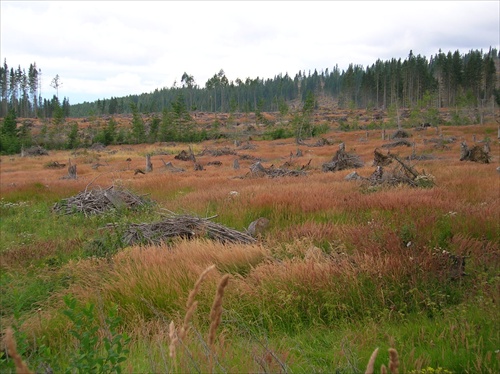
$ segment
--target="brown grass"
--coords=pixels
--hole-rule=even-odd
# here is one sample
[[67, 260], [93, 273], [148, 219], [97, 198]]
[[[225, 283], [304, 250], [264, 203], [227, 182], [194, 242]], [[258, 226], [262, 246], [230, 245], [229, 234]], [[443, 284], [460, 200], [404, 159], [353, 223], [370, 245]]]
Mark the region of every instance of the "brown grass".
[[186, 307], [186, 314], [184, 320], [183, 325], [180, 332], [180, 338], [185, 339], [187, 334], [189, 321], [190, 321], [193, 315], [197, 305], [195, 298], [199, 291], [201, 284], [209, 272], [215, 269], [215, 265], [211, 265], [204, 270], [200, 275], [193, 288], [190, 292], [187, 300]]
[[[346, 142], [346, 151], [358, 153], [366, 165], [357, 170], [360, 175], [369, 176], [372, 172], [373, 150], [383, 144], [379, 131], [370, 132], [367, 142], [358, 140], [366, 135], [366, 131], [332, 132], [324, 137], [333, 138], [337, 144], [321, 147], [297, 147], [293, 139], [255, 142], [257, 149], [240, 152], [263, 158], [265, 166], [278, 166], [289, 159], [289, 154], [301, 148], [305, 156], [295, 160], [299, 166], [311, 159], [311, 169], [306, 177], [266, 178], [243, 178], [253, 161], [240, 159], [241, 170], [232, 170], [233, 156], [201, 156], [198, 160], [205, 165], [212, 160], [222, 160], [222, 167], [207, 166], [204, 171], [195, 172], [191, 165], [174, 159], [175, 152], [187, 149], [187, 145], [112, 146], [108, 150], [117, 150], [116, 154], [98, 153], [99, 160], [108, 162], [96, 172], [87, 161], [92, 155], [75, 156], [79, 177], [76, 181], [58, 179], [68, 171], [45, 169], [44, 165], [50, 161], [66, 162], [72, 155], [67, 151], [50, 152], [49, 156], [30, 158], [2, 157], [0, 164], [0, 189], [2, 198], [15, 200], [24, 194], [36, 200], [65, 198], [80, 192], [91, 182], [105, 187], [119, 182], [132, 190], [148, 193], [165, 209], [203, 214], [216, 214], [230, 226], [241, 230], [260, 215], [270, 219], [270, 227], [260, 245], [225, 245], [203, 240], [190, 241], [180, 240], [169, 245], [126, 248], [109, 260], [84, 259], [67, 263], [59, 270], [74, 281], [64, 293], [70, 292], [81, 302], [96, 302], [98, 294], [105, 299], [119, 304], [128, 329], [138, 336], [148, 335], [159, 342], [173, 341], [187, 337], [189, 321], [198, 322], [195, 310], [200, 307], [208, 315], [210, 302], [214, 301], [212, 323], [219, 321], [223, 291], [213, 300], [214, 286], [199, 288], [202, 278], [216, 280], [223, 274], [231, 274], [231, 283], [223, 295], [227, 302], [239, 300], [241, 296], [275, 301], [275, 284], [285, 293], [292, 294], [299, 287], [310, 295], [322, 288], [341, 296], [349, 285], [355, 286], [361, 273], [375, 282], [373, 297], [383, 299], [378, 278], [414, 282], [434, 266], [432, 254], [439, 230], [434, 229], [443, 222], [450, 225], [450, 237], [445, 239], [450, 252], [470, 256], [467, 260], [477, 268], [500, 265], [498, 252], [500, 212], [499, 177], [497, 170], [500, 148], [492, 145], [492, 164], [486, 165], [459, 161], [459, 142], [451, 144], [449, 149], [436, 150], [431, 143], [425, 144], [423, 140], [436, 137], [435, 130], [415, 133], [411, 140], [417, 142], [417, 152], [433, 153], [437, 159], [418, 162], [415, 167], [435, 176], [437, 186], [430, 189], [414, 189], [407, 187], [385, 188], [375, 192], [363, 190], [358, 183], [343, 181], [347, 172], [321, 173], [321, 164], [331, 159], [341, 141]], [[10, 270], [28, 263], [54, 254], [64, 243], [54, 240], [1, 253], [1, 265]], [[60, 306], [61, 293], [55, 292], [44, 311], [44, 325], [39, 327], [38, 317], [29, 318], [25, 325], [40, 337]], [[465, 127], [442, 127], [443, 134], [472, 141], [472, 134], [496, 133], [496, 125]], [[174, 152], [170, 155], [153, 156], [154, 171], [145, 175], [133, 175], [134, 168], [145, 168], [145, 154], [165, 147]], [[166, 314], [173, 325], [161, 324], [144, 303], [143, 298]], [[172, 174], [162, 169], [160, 158], [187, 169], [186, 173]], [[207, 147], [235, 147], [229, 140], [195, 145], [196, 153]], [[404, 157], [411, 153], [411, 148], [390, 150]], [[403, 241], [404, 230], [408, 230], [412, 246]], [[389, 370], [396, 370], [396, 359], [389, 363]], [[214, 342], [218, 323], [208, 340]], [[213, 264], [218, 271], [206, 271]], [[238, 191], [238, 196], [231, 196], [230, 191]]]
[[18, 354], [13, 329], [10, 327], [8, 327], [5, 333], [4, 342], [8, 353], [14, 361], [16, 369], [16, 373], [21, 374], [31, 374], [33, 373], [27, 366], [22, 359], [22, 357]]

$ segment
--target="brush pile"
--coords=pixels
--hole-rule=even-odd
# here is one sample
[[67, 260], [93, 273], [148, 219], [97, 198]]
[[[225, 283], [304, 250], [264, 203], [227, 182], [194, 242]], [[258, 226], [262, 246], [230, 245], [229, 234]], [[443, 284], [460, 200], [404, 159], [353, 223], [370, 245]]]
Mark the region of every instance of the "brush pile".
[[345, 152], [345, 144], [341, 143], [338, 150], [330, 162], [323, 164], [322, 167], [323, 172], [332, 172], [339, 171], [347, 169], [358, 168], [364, 166], [364, 164], [358, 155]]
[[199, 156], [203, 156], [208, 155], [217, 157], [219, 156], [230, 155], [234, 155], [238, 154], [232, 149], [228, 147], [222, 147], [224, 148], [213, 149], [205, 148], [199, 155]]
[[413, 187], [429, 188], [435, 185], [433, 176], [428, 174], [417, 172], [412, 166], [405, 163], [395, 155], [389, 155], [390, 158], [396, 161], [395, 166], [390, 170], [384, 170], [383, 166], [378, 166], [374, 173], [368, 178], [364, 180], [369, 182], [369, 186], [387, 185], [389, 186], [406, 185]]
[[238, 231], [210, 221], [213, 217], [203, 218], [187, 215], [177, 215], [172, 213], [161, 221], [152, 223], [146, 223], [130, 224], [122, 236], [122, 241], [126, 246], [138, 244], [157, 245], [168, 242], [175, 238], [193, 239], [198, 238], [207, 238], [224, 243], [229, 243], [252, 244], [257, 240], [248, 234]]
[[66, 164], [62, 164], [57, 161], [51, 161], [44, 165], [45, 168], [54, 169], [60, 169], [66, 167]]
[[21, 153], [21, 157], [22, 157], [31, 156], [29, 157], [39, 156], [48, 155], [48, 151], [42, 147], [40, 146], [34, 146], [26, 149], [22, 149]]
[[397, 147], [402, 146], [410, 147], [412, 144], [411, 142], [405, 139], [399, 139], [391, 143], [388, 143], [381, 146], [384, 148], [393, 148]]
[[307, 166], [303, 166], [301, 170], [296, 170], [284, 168], [277, 168], [272, 165], [268, 168], [265, 168], [260, 162], [256, 162], [250, 166], [250, 172], [245, 176], [250, 177], [264, 177], [266, 176], [272, 178], [291, 176], [297, 177], [298, 176], [305, 176], [306, 174], [305, 167]]
[[86, 216], [102, 214], [111, 210], [116, 210], [127, 209], [134, 210], [151, 204], [150, 200], [132, 193], [122, 188], [112, 186], [105, 189], [97, 188], [88, 191], [86, 190], [72, 197], [64, 199], [54, 204], [52, 211], [56, 213], [66, 215], [82, 213]]

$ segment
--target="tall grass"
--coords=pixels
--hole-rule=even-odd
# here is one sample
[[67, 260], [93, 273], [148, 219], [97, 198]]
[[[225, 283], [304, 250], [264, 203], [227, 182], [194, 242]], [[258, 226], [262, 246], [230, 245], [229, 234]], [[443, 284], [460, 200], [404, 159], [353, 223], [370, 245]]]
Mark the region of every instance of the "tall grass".
[[[19, 350], [29, 367], [49, 351], [54, 353], [47, 361], [54, 369], [67, 367], [75, 341], [68, 333], [68, 322], [62, 313], [64, 296], [71, 294], [83, 305], [94, 304], [104, 315], [118, 306], [119, 330], [131, 336], [129, 355], [122, 369], [129, 372], [236, 372], [363, 372], [375, 348], [380, 347], [373, 368], [378, 373], [383, 363], [390, 370], [390, 348], [397, 348], [400, 373], [440, 366], [455, 372], [498, 372], [499, 366], [496, 304], [498, 300], [500, 198], [495, 164], [479, 165], [458, 161], [458, 144], [451, 144], [449, 149], [436, 149], [422, 141], [437, 134], [416, 134], [417, 150], [437, 154], [438, 159], [419, 162], [415, 167], [435, 175], [437, 186], [430, 189], [414, 189], [403, 186], [373, 190], [363, 189], [359, 183], [343, 181], [344, 173], [323, 173], [317, 170], [334, 155], [338, 145], [304, 149], [304, 158], [293, 160], [300, 166], [311, 159], [312, 170], [306, 177], [274, 179], [248, 177], [247, 172], [252, 160], [242, 160], [240, 170], [232, 170], [232, 156], [221, 157], [223, 165], [196, 172], [190, 166], [172, 158], [182, 147], [172, 148], [169, 155], [153, 156], [154, 172], [144, 175], [133, 175], [133, 169], [144, 165], [144, 152], [154, 153], [155, 145], [146, 150], [136, 147], [99, 157], [109, 163], [97, 173], [83, 156], [78, 156], [79, 180], [59, 180], [66, 170], [44, 170], [48, 158], [34, 158], [24, 173], [25, 159], [2, 159], [1, 249], [2, 329], [15, 324]], [[83, 190], [90, 184], [105, 186], [116, 183], [149, 195], [164, 209], [207, 216], [217, 215], [216, 221], [241, 231], [260, 216], [270, 219], [270, 226], [257, 245], [225, 245], [205, 240], [174, 240], [170, 245], [112, 248], [115, 234], [101, 229], [109, 222], [134, 222], [158, 219], [160, 212], [116, 213], [96, 217], [56, 216], [49, 211], [54, 202]], [[366, 177], [374, 171], [370, 164], [374, 148], [384, 144], [376, 132], [363, 142], [357, 141], [364, 132], [330, 133], [336, 142], [345, 141], [348, 149], [361, 155], [367, 164], [357, 172]], [[245, 153], [262, 158], [266, 166], [286, 161], [298, 148], [292, 140], [262, 141]], [[466, 259], [466, 276], [455, 278], [449, 263], [443, 263], [443, 250]], [[160, 157], [188, 170], [184, 173], [171, 174], [161, 169]], [[446, 135], [470, 135], [472, 129], [446, 127]], [[7, 372], [14, 367], [2, 355], [0, 369]], [[49, 157], [64, 162], [70, 155], [62, 151]], [[99, 252], [91, 244], [98, 239], [105, 251]], [[228, 143], [218, 142], [198, 146], [222, 147]], [[402, 157], [412, 150], [396, 150]], [[228, 280], [221, 293], [220, 279]], [[105, 328], [101, 325], [98, 336], [105, 336]], [[492, 146], [494, 161], [500, 156]]]

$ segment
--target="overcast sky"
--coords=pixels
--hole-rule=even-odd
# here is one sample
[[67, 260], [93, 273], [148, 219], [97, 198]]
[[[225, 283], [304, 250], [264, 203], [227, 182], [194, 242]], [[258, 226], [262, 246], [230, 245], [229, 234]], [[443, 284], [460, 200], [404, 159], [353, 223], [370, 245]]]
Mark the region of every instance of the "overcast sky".
[[293, 78], [298, 71], [331, 70], [336, 64], [343, 71], [352, 63], [367, 66], [379, 59], [407, 58], [409, 51], [429, 58], [441, 49], [445, 52], [458, 50], [463, 54], [472, 49], [488, 50], [490, 46], [499, 49], [500, 41], [500, 4], [498, 0], [482, 1], [275, 1], [66, 1], [1, 1], [1, 60], [6, 59], [9, 67], [28, 69], [34, 61], [42, 71], [42, 96], [49, 99], [57, 92], [49, 85], [57, 73], [60, 78], [59, 98], [68, 97], [70, 104], [155, 91], [156, 88], [172, 87], [175, 81], [179, 85], [184, 71], [194, 77], [196, 83], [203, 88], [209, 78], [223, 69], [228, 79], [268, 78], [287, 73]]

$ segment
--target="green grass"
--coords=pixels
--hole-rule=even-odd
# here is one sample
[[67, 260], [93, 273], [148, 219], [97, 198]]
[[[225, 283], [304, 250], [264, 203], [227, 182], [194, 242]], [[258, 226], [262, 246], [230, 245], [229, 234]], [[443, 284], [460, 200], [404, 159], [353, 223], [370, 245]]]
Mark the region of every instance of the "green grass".
[[[206, 253], [198, 267], [215, 262], [219, 274], [230, 273], [232, 277], [223, 299], [224, 312], [219, 332], [216, 371], [315, 373], [363, 373], [373, 349], [380, 348], [375, 369], [388, 362], [388, 348], [396, 347], [401, 363], [400, 372], [441, 367], [456, 373], [495, 373], [499, 371], [498, 288], [500, 284], [496, 246], [499, 241], [496, 216], [481, 216], [475, 209], [470, 223], [463, 213], [449, 214], [443, 206], [430, 212], [427, 207], [409, 206], [355, 210], [341, 206], [337, 209], [302, 212], [299, 207], [271, 201], [253, 207], [249, 201], [228, 203], [219, 199], [206, 202], [207, 215], [220, 213], [216, 221], [240, 230], [258, 217], [271, 218], [271, 225], [267, 239], [283, 232], [291, 234], [264, 253], [247, 257], [220, 253]], [[198, 274], [186, 252], [186, 262], [154, 272], [138, 267], [135, 274], [120, 274], [120, 263], [112, 257], [121, 250], [120, 231], [102, 230], [108, 223], [119, 222], [121, 229], [131, 222], [148, 222], [160, 219], [156, 211], [150, 210], [135, 212], [122, 211], [87, 217], [80, 214], [61, 216], [51, 212], [51, 207], [61, 197], [37, 184], [23, 191], [16, 191], [0, 201], [1, 329], [12, 323], [17, 326], [20, 351], [30, 367], [34, 369], [45, 363], [60, 372], [69, 367], [76, 342], [67, 331], [69, 325], [62, 312], [62, 297], [72, 290], [81, 290], [82, 301], [96, 304], [96, 319], [103, 337], [106, 326], [101, 317], [117, 306], [120, 321], [116, 332], [127, 332], [132, 338], [122, 372], [178, 371], [209, 371], [209, 359], [205, 340], [210, 323], [209, 316], [215, 288], [214, 278], [204, 287], [197, 298], [199, 305], [191, 322], [192, 330], [175, 363], [169, 356], [168, 324], [173, 320], [178, 324], [185, 312], [185, 301]], [[467, 263], [467, 277], [457, 280], [448, 279], [445, 273], [429, 273], [425, 267], [435, 249], [455, 251], [472, 251]], [[304, 259], [311, 244], [321, 247], [324, 260], [315, 262]], [[15, 372], [11, 362], [0, 355], [0, 372]], [[165, 201], [173, 201], [180, 195], [172, 190], [161, 197]], [[43, 320], [37, 321], [39, 308], [48, 313]], [[103, 354], [107, 351], [101, 341], [96, 349]], [[324, 227], [337, 229], [325, 230], [331, 237], [320, 236]], [[118, 286], [127, 280], [127, 292]], [[161, 272], [170, 272], [170, 277], [160, 278]], [[94, 263], [88, 258], [104, 258]], [[41, 324], [31, 332], [34, 322]], [[303, 227], [318, 232], [309, 234]], [[187, 187], [182, 192], [195, 193]], [[151, 261], [148, 266], [160, 266]]]

